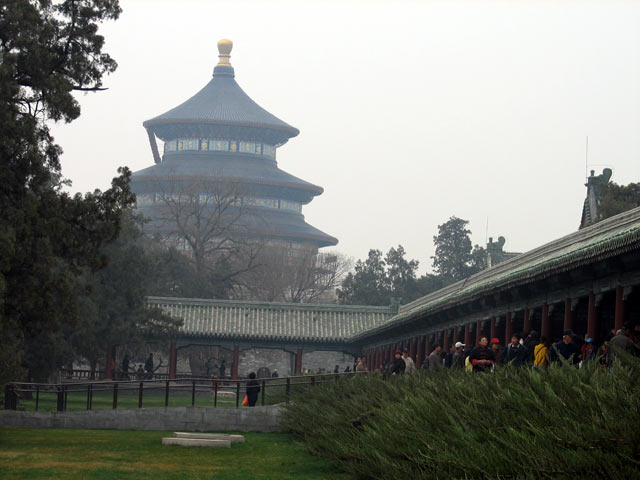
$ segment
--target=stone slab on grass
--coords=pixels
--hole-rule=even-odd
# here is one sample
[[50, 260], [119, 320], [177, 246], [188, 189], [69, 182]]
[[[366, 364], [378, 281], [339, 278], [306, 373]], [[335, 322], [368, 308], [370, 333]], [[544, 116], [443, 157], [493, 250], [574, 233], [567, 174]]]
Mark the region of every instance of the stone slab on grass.
[[180, 432], [174, 432], [174, 438], [182, 438], [201, 439], [224, 440], [228, 440], [232, 443], [244, 443], [244, 436], [242, 435], [225, 434], [215, 433], [202, 433]]
[[209, 447], [226, 448], [230, 448], [231, 444], [231, 440], [213, 439], [189, 438], [182, 438], [166, 437], [162, 439], [162, 445], [176, 445], [190, 447]]

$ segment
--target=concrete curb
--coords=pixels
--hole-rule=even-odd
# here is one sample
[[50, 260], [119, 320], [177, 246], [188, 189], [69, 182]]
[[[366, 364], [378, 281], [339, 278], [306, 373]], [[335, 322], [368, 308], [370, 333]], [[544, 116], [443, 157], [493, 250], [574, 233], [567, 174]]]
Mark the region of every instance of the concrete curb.
[[177, 407], [110, 410], [47, 413], [43, 412], [28, 412], [8, 410], [0, 410], [0, 426], [13, 427], [42, 428], [99, 429], [140, 430], [203, 431], [212, 431], [273, 432], [280, 431], [279, 416], [281, 408], [278, 404], [270, 406], [246, 408]]

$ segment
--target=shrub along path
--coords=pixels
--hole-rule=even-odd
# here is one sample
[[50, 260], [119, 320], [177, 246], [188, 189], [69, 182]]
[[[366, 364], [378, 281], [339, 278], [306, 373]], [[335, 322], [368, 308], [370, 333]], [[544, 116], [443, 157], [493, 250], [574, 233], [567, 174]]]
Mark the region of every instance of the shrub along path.
[[0, 476], [3, 480], [16, 479], [51, 479], [55, 478], [76, 479], [197, 479], [236, 480], [258, 479], [281, 480], [289, 479], [304, 480], [348, 480], [353, 478], [342, 472], [333, 461], [320, 457], [315, 457], [306, 452], [304, 446], [294, 441], [289, 434], [245, 433], [245, 444], [234, 444], [228, 449], [190, 448], [161, 445], [162, 436], [171, 436], [172, 432], [92, 430], [20, 429], [0, 428]]
[[283, 414], [282, 426], [307, 441], [312, 452], [340, 461], [344, 469], [363, 478], [470, 478], [474, 479], [521, 478], [608, 478], [615, 479], [640, 478], [640, 361], [630, 358], [611, 370], [600, 370], [593, 365], [580, 369], [567, 365], [545, 369], [502, 367], [494, 373], [471, 374], [461, 371], [430, 372], [384, 380], [377, 376], [349, 379], [311, 389], [288, 405]]

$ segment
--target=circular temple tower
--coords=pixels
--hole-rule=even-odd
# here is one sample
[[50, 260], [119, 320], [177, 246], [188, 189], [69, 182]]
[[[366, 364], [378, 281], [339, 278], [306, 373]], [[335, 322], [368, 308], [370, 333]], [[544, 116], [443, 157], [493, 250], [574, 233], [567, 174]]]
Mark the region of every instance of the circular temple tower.
[[[153, 233], [171, 235], [165, 200], [177, 197], [189, 184], [203, 191], [200, 196], [217, 189], [218, 193], [211, 197], [228, 197], [232, 188], [236, 198], [234, 205], [247, 211], [236, 233], [293, 251], [314, 249], [338, 244], [337, 239], [324, 233], [305, 222], [301, 207], [323, 192], [322, 188], [295, 177], [279, 169], [276, 160], [277, 149], [299, 133], [297, 129], [279, 119], [256, 104], [240, 87], [234, 78], [234, 70], [229, 61], [232, 44], [231, 40], [220, 40], [218, 44], [219, 60], [213, 71], [213, 78], [196, 94], [180, 105], [143, 123], [148, 134], [155, 165], [133, 173], [131, 187], [137, 196], [137, 209], [151, 221], [144, 228]], [[158, 149], [156, 137], [164, 142], [162, 155]], [[179, 239], [173, 243], [180, 249], [181, 245]]]

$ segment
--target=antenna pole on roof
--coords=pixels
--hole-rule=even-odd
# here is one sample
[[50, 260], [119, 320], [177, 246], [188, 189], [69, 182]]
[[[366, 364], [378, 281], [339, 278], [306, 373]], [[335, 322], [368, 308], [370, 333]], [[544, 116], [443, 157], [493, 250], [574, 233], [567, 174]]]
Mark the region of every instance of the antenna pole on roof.
[[586, 137], [586, 141], [585, 160], [585, 178], [588, 179], [588, 149], [589, 145], [588, 138], [588, 134]]
[[488, 240], [488, 232], [489, 222], [489, 218], [487, 215], [486, 225], [485, 242], [485, 247], [486, 247]]

